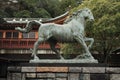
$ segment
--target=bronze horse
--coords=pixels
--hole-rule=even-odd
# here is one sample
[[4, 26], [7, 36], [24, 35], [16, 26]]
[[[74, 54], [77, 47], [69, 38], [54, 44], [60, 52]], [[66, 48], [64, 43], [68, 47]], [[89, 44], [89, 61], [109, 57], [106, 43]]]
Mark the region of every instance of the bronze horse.
[[[61, 55], [55, 48], [56, 43], [59, 42], [77, 42], [81, 44], [85, 50], [85, 51], [84, 55], [90, 58], [90, 59], [94, 59], [89, 50], [89, 49], [92, 45], [94, 41], [94, 39], [92, 38], [86, 38], [84, 33], [85, 31], [85, 20], [86, 16], [89, 20], [93, 21], [94, 19], [93, 15], [90, 9], [86, 8], [79, 10], [74, 14], [72, 15], [70, 19], [66, 20], [67, 23], [66, 23], [62, 25], [57, 24], [53, 23], [42, 23], [35, 20], [33, 21], [29, 21], [26, 26], [25, 28], [16, 27], [15, 29], [21, 32], [26, 33], [30, 32], [34, 24], [35, 26], [36, 24], [40, 26], [38, 31], [39, 37], [38, 35], [38, 40], [35, 42], [33, 51], [32, 56], [34, 56], [34, 60], [39, 60], [39, 59], [36, 54], [37, 54], [37, 51], [39, 44], [45, 41], [48, 41], [52, 50], [55, 52], [60, 59], [64, 59]], [[85, 42], [86, 41], [91, 41], [90, 45], [87, 46]], [[80, 55], [77, 56], [77, 57], [78, 58]]]

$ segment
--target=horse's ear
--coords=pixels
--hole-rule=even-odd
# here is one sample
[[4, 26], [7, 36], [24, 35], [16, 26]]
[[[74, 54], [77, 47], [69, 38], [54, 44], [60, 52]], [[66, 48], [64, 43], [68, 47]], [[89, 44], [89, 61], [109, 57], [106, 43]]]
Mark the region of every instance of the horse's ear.
[[73, 15], [73, 16], [77, 14], [75, 11], [72, 15]]
[[87, 10], [85, 11], [90, 10], [90, 9], [86, 7], [82, 10]]
[[83, 12], [82, 11], [82, 9], [80, 9], [76, 12], [79, 13]]

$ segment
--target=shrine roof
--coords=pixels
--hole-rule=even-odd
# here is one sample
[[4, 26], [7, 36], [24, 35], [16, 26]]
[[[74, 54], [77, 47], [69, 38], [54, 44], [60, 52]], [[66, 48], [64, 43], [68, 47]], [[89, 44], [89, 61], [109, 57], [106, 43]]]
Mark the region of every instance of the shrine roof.
[[67, 15], [68, 17], [69, 11], [68, 11], [63, 14], [54, 18], [4, 18], [5, 21], [7, 21], [7, 23], [27, 23], [29, 21], [35, 20], [40, 21], [44, 23], [51, 22], [55, 22], [53, 21], [59, 20], [66, 17]]

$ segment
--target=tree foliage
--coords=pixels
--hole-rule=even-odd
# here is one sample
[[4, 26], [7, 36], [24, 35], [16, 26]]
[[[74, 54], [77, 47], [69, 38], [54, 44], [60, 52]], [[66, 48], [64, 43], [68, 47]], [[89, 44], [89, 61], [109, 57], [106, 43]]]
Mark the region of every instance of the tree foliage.
[[[87, 35], [85, 36], [90, 37], [94, 37], [95, 41], [94, 45], [92, 50], [94, 50], [100, 53], [104, 53], [105, 55], [105, 57], [114, 49], [118, 47], [120, 47], [120, 1], [118, 0], [84, 0], [82, 4], [75, 8], [71, 10], [71, 13], [77, 10], [82, 8], [87, 7], [91, 9], [94, 15], [95, 20], [94, 23], [87, 22], [86, 29], [86, 33]], [[73, 52], [76, 53], [78, 52]]]
[[[47, 12], [49, 11], [47, 11], [43, 8], [40, 8], [36, 9], [36, 11], [34, 15], [33, 13], [34, 17], [41, 17], [48, 18], [52, 16]], [[35, 16], [36, 15], [38, 16]]]
[[65, 11], [66, 10], [70, 8], [72, 9], [73, 8], [77, 6], [78, 5], [77, 1], [79, 0], [62, 0], [61, 3], [60, 8]]
[[[76, 6], [78, 0], [61, 0], [60, 2], [59, 0], [18, 0], [18, 3], [13, 3], [8, 0], [4, 0], [0, 2], [0, 12], [2, 12], [2, 13], [0, 13], [0, 16], [3, 16], [3, 17], [10, 17], [11, 18], [11, 17], [22, 17], [22, 15], [26, 15], [26, 18], [27, 16], [32, 18], [38, 18], [38, 17], [46, 18], [46, 17], [55, 17], [60, 15], [63, 14], [67, 10], [69, 6], [73, 7]], [[24, 11], [27, 11], [27, 13], [28, 15], [25, 14], [23, 14]], [[29, 14], [30, 16], [28, 16]], [[19, 13], [19, 12], [21, 12]], [[41, 10], [41, 11], [40, 11]], [[25, 12], [26, 13], [26, 12]], [[21, 13], [21, 14], [20, 14]], [[4, 14], [5, 14], [5, 15]], [[18, 15], [19, 14], [19, 15]], [[18, 16], [17, 15], [18, 15]], [[20, 16], [21, 15], [21, 16]], [[25, 17], [25, 16], [24, 17]]]
[[30, 18], [30, 14], [32, 14], [30, 12], [26, 10], [21, 10], [23, 11], [15, 12], [14, 15], [15, 17], [20, 18], [20, 17], [25, 18]]

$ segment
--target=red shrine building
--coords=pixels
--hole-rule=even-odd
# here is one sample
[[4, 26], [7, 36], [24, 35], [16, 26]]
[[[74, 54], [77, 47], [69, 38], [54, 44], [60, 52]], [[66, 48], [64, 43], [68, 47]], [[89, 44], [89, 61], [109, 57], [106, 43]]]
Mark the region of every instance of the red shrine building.
[[[24, 34], [26, 33], [22, 33], [15, 30], [15, 27], [19, 27], [18, 26], [22, 28], [26, 27], [27, 22], [33, 20], [41, 21], [43, 23], [50, 23], [63, 24], [64, 20], [67, 18], [68, 14], [68, 12], [65, 13], [57, 17], [49, 19], [39, 18], [4, 18], [5, 21], [7, 21], [7, 23], [0, 24], [0, 77], [6, 77], [7, 73], [6, 70], [7, 72], [7, 67], [10, 65], [18, 64], [22, 62], [29, 62], [30, 58], [31, 60], [31, 55], [32, 51], [29, 49], [33, 49], [33, 46], [38, 37], [38, 30], [39, 26], [34, 26], [31, 32]], [[55, 52], [52, 52], [48, 43], [47, 42], [43, 42], [43, 43], [39, 45], [38, 55], [39, 54], [52, 54]], [[60, 45], [58, 44], [57, 43], [56, 47], [59, 51], [60, 48]]]
[[[38, 30], [39, 26], [34, 26], [32, 31], [28, 33], [22, 33], [15, 30], [15, 27], [19, 27], [18, 26], [23, 28], [25, 27], [27, 22], [32, 20], [36, 20], [41, 21], [44, 23], [51, 23], [62, 24], [66, 17], [67, 17], [68, 13], [67, 11], [66, 13], [62, 15], [55, 18], [48, 19], [32, 18], [5, 18], [3, 19], [7, 21], [8, 22], [4, 24], [0, 24], [0, 53], [2, 54], [6, 53], [4, 54], [23, 54], [30, 53], [30, 48], [33, 48], [34, 43], [37, 39], [38, 37]], [[47, 53], [49, 52], [46, 52], [50, 50], [50, 46], [45, 42], [41, 44], [40, 44], [39, 48], [41, 49], [37, 52], [40, 53]], [[60, 47], [58, 43], [55, 47], [59, 49]]]

